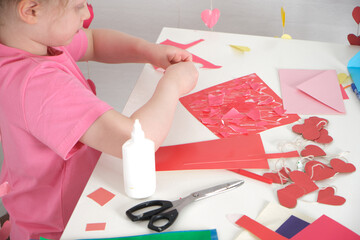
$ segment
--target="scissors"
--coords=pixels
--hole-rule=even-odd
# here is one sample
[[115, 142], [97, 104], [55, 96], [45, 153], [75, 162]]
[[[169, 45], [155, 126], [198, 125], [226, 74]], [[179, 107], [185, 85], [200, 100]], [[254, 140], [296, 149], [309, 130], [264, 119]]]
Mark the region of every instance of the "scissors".
[[[243, 179], [238, 181], [228, 182], [229, 183], [222, 184], [202, 190], [193, 193], [184, 198], [179, 198], [181, 199], [173, 201], [161, 200], [153, 200], [144, 202], [137, 205], [133, 207], [126, 211], [126, 215], [133, 221], [138, 221], [149, 220], [148, 228], [155, 231], [160, 232], [166, 229], [172, 225], [175, 221], [178, 215], [178, 212], [187, 205], [193, 202], [207, 198], [218, 194], [223, 193], [238, 187], [244, 183]], [[134, 212], [138, 211], [142, 211], [142, 213], [135, 215]], [[153, 210], [146, 211], [147, 207], [153, 209]], [[160, 206], [154, 210], [153, 208], [154, 206]], [[159, 223], [166, 221], [162, 226]], [[158, 221], [163, 220], [160, 222]]]

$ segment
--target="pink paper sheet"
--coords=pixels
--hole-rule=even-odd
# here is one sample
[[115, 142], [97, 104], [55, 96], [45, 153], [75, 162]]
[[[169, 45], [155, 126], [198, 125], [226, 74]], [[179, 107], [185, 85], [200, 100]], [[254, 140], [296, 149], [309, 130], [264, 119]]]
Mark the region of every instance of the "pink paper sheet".
[[284, 103], [284, 108], [287, 113], [305, 114], [309, 115], [314, 114], [345, 114], [345, 108], [341, 91], [339, 84], [337, 75], [335, 70], [312, 70], [290, 69], [280, 69], [279, 74], [281, 85], [281, 90]]
[[360, 236], [355, 233], [334, 220], [330, 218], [325, 215], [323, 215], [308, 226], [293, 237], [292, 236], [291, 240], [305, 240], [303, 239], [320, 240], [360, 240]]
[[210, 130], [220, 138], [231, 136], [251, 134], [255, 134], [274, 127], [280, 126], [294, 122], [298, 120], [299, 116], [295, 114], [283, 114], [282, 105], [282, 100], [255, 74], [251, 74], [246, 76], [222, 83], [181, 98], [180, 101], [189, 112], [201, 122]]
[[105, 230], [106, 224], [107, 223], [88, 223], [86, 226], [85, 232], [86, 231], [101, 231]]

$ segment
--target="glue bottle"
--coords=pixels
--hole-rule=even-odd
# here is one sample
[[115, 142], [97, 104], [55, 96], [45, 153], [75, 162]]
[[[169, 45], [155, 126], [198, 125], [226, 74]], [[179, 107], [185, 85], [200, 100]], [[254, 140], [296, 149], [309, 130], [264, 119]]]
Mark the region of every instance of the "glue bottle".
[[133, 130], [131, 134], [131, 139], [124, 143], [122, 148], [123, 158], [123, 166], [124, 186], [126, 194], [130, 197], [138, 199], [150, 197], [155, 191], [156, 187], [155, 158], [155, 149], [154, 142], [146, 138], [138, 119], [136, 119], [134, 125]]

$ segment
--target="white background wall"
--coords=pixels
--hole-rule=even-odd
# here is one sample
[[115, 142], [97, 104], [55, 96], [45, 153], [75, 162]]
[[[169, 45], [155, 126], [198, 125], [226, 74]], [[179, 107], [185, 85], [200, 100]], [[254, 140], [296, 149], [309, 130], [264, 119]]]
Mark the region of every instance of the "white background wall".
[[[219, 20], [213, 31], [245, 34], [275, 37], [283, 33], [280, 10], [283, 5], [286, 13], [286, 21], [285, 32], [297, 39], [340, 43], [348, 45], [347, 38], [348, 33], [357, 34], [358, 26], [352, 18], [352, 11], [356, 6], [360, 6], [360, 0], [212, 0], [213, 8], [218, 8], [221, 13]], [[121, 31], [155, 42], [160, 32], [163, 27], [173, 27], [202, 30], [208, 30], [202, 21], [200, 17], [202, 11], [210, 8], [211, 0], [88, 0], [94, 7], [95, 16], [91, 28], [111, 28]], [[143, 65], [137, 64], [107, 65], [92, 62], [79, 64], [85, 76], [89, 76], [97, 85], [98, 96], [115, 107], [118, 111], [122, 110], [141, 71]], [[2, 163], [3, 155], [0, 150], [0, 160]], [[0, 205], [0, 214], [4, 212]]]

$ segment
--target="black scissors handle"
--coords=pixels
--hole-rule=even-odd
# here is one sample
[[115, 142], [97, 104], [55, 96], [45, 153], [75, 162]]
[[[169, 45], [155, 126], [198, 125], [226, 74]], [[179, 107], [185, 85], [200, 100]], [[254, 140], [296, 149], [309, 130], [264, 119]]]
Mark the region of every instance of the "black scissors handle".
[[[166, 229], [172, 225], [175, 221], [178, 215], [178, 213], [177, 209], [173, 209], [167, 212], [161, 213], [160, 213], [156, 215], [152, 216], [148, 224], [148, 228], [155, 231], [160, 232]], [[160, 226], [157, 225], [156, 222], [161, 220], [165, 220], [168, 221], [164, 224]]]
[[[126, 211], [126, 215], [133, 221], [145, 220], [149, 220], [154, 216], [172, 207], [173, 206], [172, 202], [163, 200], [153, 200], [145, 202], [144, 202], [137, 205], [133, 207]], [[159, 206], [158, 208], [145, 212], [138, 214], [139, 215], [134, 214], [134, 212], [148, 208], [155, 206]]]

